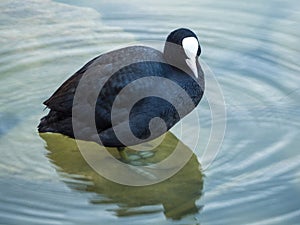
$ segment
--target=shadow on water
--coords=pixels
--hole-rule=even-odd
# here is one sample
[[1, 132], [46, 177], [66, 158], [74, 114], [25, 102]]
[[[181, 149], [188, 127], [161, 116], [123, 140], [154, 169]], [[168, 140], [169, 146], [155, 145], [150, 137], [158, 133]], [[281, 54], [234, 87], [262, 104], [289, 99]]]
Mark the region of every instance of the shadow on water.
[[[49, 152], [47, 156], [56, 166], [57, 170], [63, 178], [64, 182], [72, 189], [88, 192], [97, 193], [90, 201], [93, 204], [116, 204], [118, 208], [112, 210], [115, 215], [119, 217], [153, 213], [157, 213], [163, 210], [165, 217], [176, 220], [180, 219], [187, 215], [196, 214], [200, 211], [202, 207], [196, 205], [196, 200], [201, 197], [203, 186], [203, 178], [197, 157], [193, 154], [187, 164], [176, 174], [170, 178], [162, 182], [147, 186], [135, 187], [122, 185], [108, 180], [96, 173], [86, 162], [83, 158], [74, 140], [59, 134], [46, 133], [40, 135], [46, 142], [46, 148]], [[162, 160], [172, 153], [178, 143], [180, 148], [191, 150], [176, 138], [172, 133], [168, 132], [165, 136], [164, 140], [156, 148], [152, 150], [153, 154], [147, 157], [136, 159], [135, 162], [151, 164]], [[94, 149], [105, 150], [102, 146], [92, 142], [86, 142], [89, 147]], [[116, 149], [112, 148], [108, 148], [109, 152], [116, 157], [118, 157], [118, 153]], [[131, 157], [139, 153], [132, 150], [128, 149], [128, 153]]]

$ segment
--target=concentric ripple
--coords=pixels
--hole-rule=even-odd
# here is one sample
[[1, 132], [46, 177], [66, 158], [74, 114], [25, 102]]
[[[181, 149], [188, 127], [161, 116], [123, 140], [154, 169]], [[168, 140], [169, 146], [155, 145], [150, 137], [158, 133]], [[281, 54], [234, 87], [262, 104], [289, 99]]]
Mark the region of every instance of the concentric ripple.
[[[0, 224], [199, 224], [298, 224], [300, 220], [300, 204], [298, 198], [300, 191], [300, 141], [299, 137], [300, 123], [300, 65], [300, 35], [298, 30], [300, 5], [297, 1], [281, 1], [277, 0], [244, 2], [232, 1], [182, 1], [138, 0], [113, 2], [105, 1], [62, 0], [56, 1], [42, 0], [16, 1], [2, 0], [0, 4], [0, 203]], [[227, 113], [225, 137], [220, 151], [210, 167], [201, 170], [201, 159], [212, 125], [210, 108], [207, 99], [203, 100], [198, 108], [201, 131], [200, 144], [187, 167], [165, 183], [141, 189], [134, 189], [112, 183], [97, 175], [85, 164], [72, 141], [61, 136], [50, 136], [45, 141], [37, 134], [36, 127], [40, 118], [44, 115], [42, 103], [63, 81], [90, 59], [106, 51], [133, 43], [151, 41], [160, 47], [169, 31], [179, 27], [188, 27], [196, 31], [202, 46], [202, 59], [210, 66], [223, 91]], [[195, 122], [188, 116], [184, 120], [190, 127], [182, 132], [194, 139]], [[178, 139], [170, 134], [163, 146], [169, 146]], [[184, 148], [188, 149], [190, 140], [180, 140]], [[172, 132], [179, 137], [179, 130], [176, 126]], [[213, 123], [217, 123], [223, 118], [217, 118]]]

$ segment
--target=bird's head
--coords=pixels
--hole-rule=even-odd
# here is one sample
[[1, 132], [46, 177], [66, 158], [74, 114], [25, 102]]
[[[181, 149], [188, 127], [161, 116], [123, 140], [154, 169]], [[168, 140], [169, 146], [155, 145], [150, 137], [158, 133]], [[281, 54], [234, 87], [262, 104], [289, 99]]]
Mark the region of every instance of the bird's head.
[[198, 70], [199, 66], [198, 59], [201, 53], [201, 48], [197, 37], [194, 32], [186, 28], [180, 28], [171, 32], [167, 37], [164, 49], [164, 55], [167, 62], [176, 67], [185, 71], [187, 70], [191, 71], [194, 76], [198, 79]]

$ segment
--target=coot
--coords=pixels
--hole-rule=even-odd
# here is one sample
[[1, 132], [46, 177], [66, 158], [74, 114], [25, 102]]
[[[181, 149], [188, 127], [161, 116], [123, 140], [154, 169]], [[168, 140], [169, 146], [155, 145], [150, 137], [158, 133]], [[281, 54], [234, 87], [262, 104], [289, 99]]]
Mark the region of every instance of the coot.
[[[112, 51], [101, 55], [91, 60], [62, 84], [44, 104], [50, 109], [49, 114], [42, 118], [38, 127], [38, 132], [52, 132], [64, 134], [72, 138], [94, 141], [109, 147], [116, 147], [121, 151], [125, 147], [145, 142], [160, 136], [172, 127], [184, 116], [191, 112], [198, 104], [203, 96], [204, 88], [204, 75], [198, 60], [201, 50], [197, 36], [191, 30], [184, 28], [173, 30], [167, 37], [164, 48], [163, 53], [153, 48], [142, 46], [131, 46]], [[92, 124], [88, 118], [93, 118]], [[77, 124], [75, 128], [73, 123]]]

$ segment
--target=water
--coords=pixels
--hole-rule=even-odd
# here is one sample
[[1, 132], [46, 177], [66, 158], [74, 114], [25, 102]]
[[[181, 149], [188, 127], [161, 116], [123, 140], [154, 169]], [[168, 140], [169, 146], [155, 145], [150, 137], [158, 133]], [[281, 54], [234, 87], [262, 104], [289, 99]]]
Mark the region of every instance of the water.
[[[300, 54], [299, 34], [300, 6], [297, 1], [253, 1], [249, 2], [233, 1], [155, 1], [118, 1], [118, 4], [105, 1], [43, 1], [31, 0], [26, 2], [2, 0], [0, 4], [0, 44], [0, 122], [0, 224], [195, 224], [300, 224], [300, 156], [299, 149], [300, 69], [298, 61]], [[79, 153], [73, 141], [58, 135], [38, 136], [36, 128], [40, 117], [45, 114], [41, 103], [69, 76], [91, 58], [105, 51], [139, 41], [151, 40], [159, 44], [172, 29], [186, 25], [198, 33], [202, 46], [202, 58], [212, 69], [223, 91], [227, 112], [225, 136], [220, 151], [211, 165], [206, 166], [201, 159], [201, 150], [206, 144], [200, 140], [200, 146], [183, 170], [169, 180], [159, 184], [142, 188], [122, 186], [104, 179], [87, 166]], [[209, 105], [204, 98], [198, 109], [203, 140], [207, 138], [211, 127]], [[163, 151], [155, 153], [156, 160], [163, 158], [172, 143], [179, 141], [171, 133], [162, 144]], [[186, 133], [191, 135], [195, 128], [189, 116], [186, 121], [191, 124]], [[189, 140], [180, 140], [183, 148], [189, 150]]]

